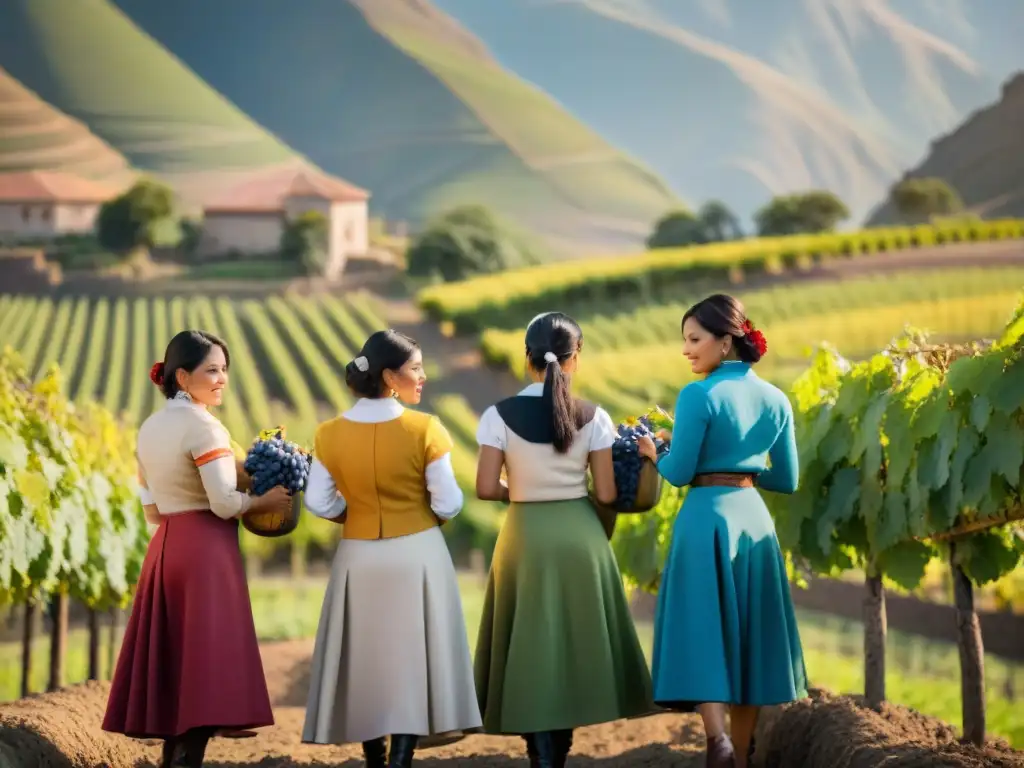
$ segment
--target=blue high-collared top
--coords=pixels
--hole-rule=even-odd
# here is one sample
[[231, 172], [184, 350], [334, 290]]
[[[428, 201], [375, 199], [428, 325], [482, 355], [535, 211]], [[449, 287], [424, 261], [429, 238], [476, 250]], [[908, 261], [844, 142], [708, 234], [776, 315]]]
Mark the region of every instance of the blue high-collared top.
[[695, 474], [717, 472], [754, 473], [758, 475], [757, 485], [762, 489], [784, 493], [795, 493], [798, 481], [798, 459], [791, 403], [781, 390], [757, 376], [748, 362], [725, 361], [702, 380], [692, 382], [681, 390], [676, 401], [674, 426], [670, 450], [659, 459], [657, 466], [660, 474], [674, 486], [681, 487], [691, 483]]

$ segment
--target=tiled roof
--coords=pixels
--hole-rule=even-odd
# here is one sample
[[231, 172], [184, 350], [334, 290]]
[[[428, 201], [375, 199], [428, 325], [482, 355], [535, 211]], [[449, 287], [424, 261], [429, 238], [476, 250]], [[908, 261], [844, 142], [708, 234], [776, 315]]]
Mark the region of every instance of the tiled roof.
[[339, 202], [358, 202], [367, 200], [370, 196], [368, 192], [337, 178], [313, 170], [289, 168], [260, 175], [234, 188], [221, 198], [212, 202], [205, 207], [205, 214], [230, 213], [277, 213], [283, 211], [285, 199], [292, 197], [312, 197]]
[[102, 203], [118, 195], [121, 190], [113, 186], [67, 173], [54, 171], [27, 171], [23, 172], [0, 173], [0, 203]]

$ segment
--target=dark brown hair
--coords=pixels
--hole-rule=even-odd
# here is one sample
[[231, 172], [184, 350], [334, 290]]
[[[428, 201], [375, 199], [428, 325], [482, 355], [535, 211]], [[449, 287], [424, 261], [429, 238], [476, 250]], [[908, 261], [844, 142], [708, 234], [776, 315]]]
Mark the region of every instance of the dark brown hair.
[[[551, 415], [554, 436], [553, 444], [557, 452], [565, 454], [572, 445], [577, 429], [576, 423], [575, 402], [571, 394], [569, 378], [561, 369], [561, 365], [582, 349], [583, 333], [577, 322], [561, 312], [551, 312], [536, 317], [527, 328], [525, 338], [526, 355], [531, 369], [545, 372], [544, 386], [542, 398]], [[549, 362], [544, 357], [550, 352], [555, 359]]]
[[173, 337], [166, 348], [159, 386], [166, 399], [172, 399], [179, 390], [176, 373], [180, 369], [192, 374], [202, 364], [214, 346], [219, 346], [224, 354], [226, 365], [230, 369], [230, 355], [226, 343], [214, 334], [200, 330], [186, 330], [180, 332]]
[[[355, 360], [348, 363], [346, 367], [346, 383], [352, 392], [362, 398], [373, 399], [382, 397], [386, 388], [382, 374], [387, 370], [396, 371], [408, 362], [415, 350], [419, 349], [418, 343], [410, 337], [393, 329], [376, 331], [365, 342]], [[360, 369], [356, 361], [363, 357], [366, 362], [366, 371]]]
[[744, 305], [735, 297], [725, 294], [713, 294], [690, 307], [682, 318], [681, 327], [685, 325], [686, 320], [692, 317], [706, 330], [718, 338], [723, 338], [727, 335], [733, 336], [733, 346], [740, 361], [755, 363], [761, 359], [761, 354], [754, 342], [746, 332], [745, 325], [747, 321]]

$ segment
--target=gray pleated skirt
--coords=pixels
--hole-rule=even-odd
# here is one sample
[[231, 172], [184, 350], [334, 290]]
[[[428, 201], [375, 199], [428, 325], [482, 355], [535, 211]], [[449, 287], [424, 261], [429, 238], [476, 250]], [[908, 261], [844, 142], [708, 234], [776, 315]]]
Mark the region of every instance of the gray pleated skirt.
[[318, 627], [302, 741], [307, 743], [340, 744], [361, 742], [391, 734], [414, 734], [426, 737], [479, 730], [481, 722], [457, 576], [440, 527], [435, 527], [413, 535], [381, 540], [340, 540], [335, 556]]

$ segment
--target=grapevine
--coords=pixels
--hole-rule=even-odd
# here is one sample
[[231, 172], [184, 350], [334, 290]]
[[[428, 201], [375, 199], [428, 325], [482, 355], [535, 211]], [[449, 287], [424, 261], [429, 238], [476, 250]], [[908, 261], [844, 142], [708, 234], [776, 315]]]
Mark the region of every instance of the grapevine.
[[63, 395], [60, 372], [55, 366], [33, 386], [19, 357], [7, 349], [0, 357], [0, 604], [36, 601], [50, 594], [65, 593], [94, 608], [126, 604], [139, 574], [149, 538], [139, 502], [134, 459], [134, 434], [107, 411], [90, 403], [76, 408]]

